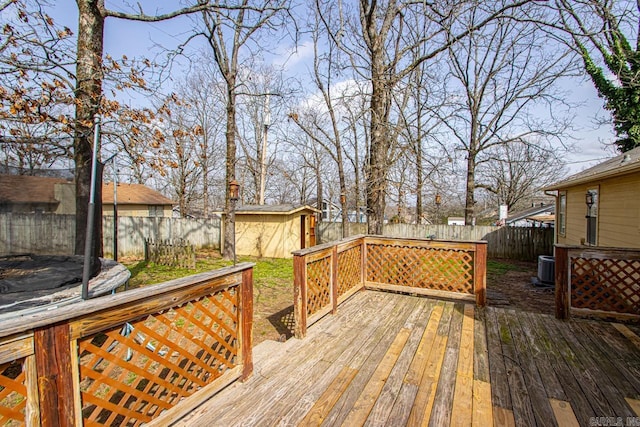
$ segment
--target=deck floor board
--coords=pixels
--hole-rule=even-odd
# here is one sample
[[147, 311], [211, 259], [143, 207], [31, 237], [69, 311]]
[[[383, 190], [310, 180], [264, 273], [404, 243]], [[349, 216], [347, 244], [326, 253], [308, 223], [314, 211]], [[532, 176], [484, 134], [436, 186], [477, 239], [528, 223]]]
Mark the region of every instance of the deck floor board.
[[204, 403], [174, 425], [239, 426], [337, 426], [468, 425], [472, 419], [475, 425], [567, 425], [572, 424], [589, 425], [593, 417], [618, 417], [637, 416], [640, 404], [640, 348], [636, 346], [637, 327], [585, 320], [559, 321], [549, 316], [494, 307], [480, 309], [464, 303], [373, 291], [364, 291], [356, 294], [339, 307], [337, 314], [326, 316], [310, 327], [304, 340], [291, 339], [285, 343], [266, 342], [254, 352], [254, 375], [244, 383], [234, 383]]

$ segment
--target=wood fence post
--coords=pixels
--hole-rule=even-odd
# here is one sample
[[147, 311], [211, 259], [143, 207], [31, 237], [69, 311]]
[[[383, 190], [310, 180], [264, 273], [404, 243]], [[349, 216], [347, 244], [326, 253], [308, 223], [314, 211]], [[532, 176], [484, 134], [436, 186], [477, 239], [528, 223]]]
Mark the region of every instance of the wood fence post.
[[338, 300], [338, 258], [337, 245], [334, 245], [332, 252], [332, 264], [331, 271], [332, 269], [331, 280], [331, 288], [332, 310], [332, 314], [337, 314]]
[[306, 260], [304, 256], [294, 255], [293, 263], [294, 269], [294, 333], [296, 338], [301, 339], [306, 335], [307, 323], [307, 303], [306, 280]]
[[569, 285], [569, 265], [568, 248], [560, 246], [555, 246], [555, 316], [559, 319], [568, 319], [569, 315]]
[[366, 275], [367, 273], [366, 269], [367, 269], [368, 260], [367, 255], [367, 251], [366, 236], [363, 236], [361, 240], [362, 244], [361, 251], [361, 288], [364, 290], [367, 277]]
[[252, 350], [253, 344], [252, 340], [253, 318], [253, 267], [242, 271], [241, 295], [242, 337], [243, 371], [240, 380], [245, 381], [250, 377], [253, 371], [253, 365]]
[[42, 427], [71, 427], [75, 425], [74, 417], [75, 413], [74, 406], [73, 379], [71, 363], [73, 359], [70, 353], [70, 336], [68, 324], [58, 324], [35, 330], [34, 335], [34, 346], [36, 365], [38, 391], [40, 406], [40, 421]]
[[476, 300], [476, 304], [478, 307], [482, 307], [486, 306], [487, 299], [486, 296], [486, 278], [487, 256], [487, 242], [481, 241], [475, 244], [476, 248], [474, 264], [474, 275], [473, 279], [474, 283], [474, 292]]

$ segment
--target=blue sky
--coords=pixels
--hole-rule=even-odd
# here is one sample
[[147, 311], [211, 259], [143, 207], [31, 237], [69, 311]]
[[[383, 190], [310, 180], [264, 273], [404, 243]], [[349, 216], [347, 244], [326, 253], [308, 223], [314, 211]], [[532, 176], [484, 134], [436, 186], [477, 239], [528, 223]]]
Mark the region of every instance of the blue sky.
[[[570, 93], [570, 101], [582, 104], [574, 110], [576, 118], [571, 142], [578, 149], [566, 158], [570, 173], [575, 173], [601, 161], [602, 159], [616, 154], [614, 148], [605, 144], [610, 144], [616, 139], [611, 125], [597, 125], [594, 120], [595, 116], [609, 118], [608, 112], [603, 109], [603, 103], [588, 79], [566, 81], [566, 88]], [[191, 24], [188, 17], [181, 17], [170, 21], [154, 23], [135, 22], [109, 18], [105, 27], [105, 52], [114, 57], [126, 55], [130, 58], [144, 56], [151, 58], [162, 51], [155, 45], [160, 45], [169, 48], [176, 47], [185, 37]], [[313, 53], [309, 45], [302, 44], [297, 50], [297, 54], [291, 57], [287, 53], [292, 46], [276, 46], [274, 51], [283, 53], [281, 58], [275, 58], [273, 62], [284, 62], [287, 69], [292, 73], [305, 73], [311, 64]], [[51, 14], [57, 22], [68, 26], [75, 31], [77, 27], [77, 7], [74, 0], [60, 0], [55, 2], [55, 8]], [[163, 12], [162, 2], [142, 1], [142, 5], [146, 13]], [[125, 7], [121, 1], [107, 1], [107, 7], [122, 11], [132, 11]], [[205, 41], [198, 41], [191, 46], [194, 51], [203, 46]], [[167, 7], [171, 8], [176, 4], [170, 1]], [[176, 73], [181, 71], [176, 67]]]

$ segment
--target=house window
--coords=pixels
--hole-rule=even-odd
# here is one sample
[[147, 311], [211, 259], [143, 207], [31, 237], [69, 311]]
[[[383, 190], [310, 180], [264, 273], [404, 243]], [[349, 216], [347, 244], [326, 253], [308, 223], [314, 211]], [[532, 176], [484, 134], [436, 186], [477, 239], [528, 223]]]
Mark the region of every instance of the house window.
[[164, 209], [162, 205], [149, 205], [148, 210], [149, 208], [149, 217], [163, 217], [164, 215]]
[[566, 235], [566, 205], [567, 197], [566, 192], [560, 192], [559, 196], [558, 207], [558, 231], [559, 235], [564, 236]]
[[587, 230], [586, 243], [589, 245], [597, 245], [597, 225], [598, 203], [598, 189], [589, 189], [587, 192], [588, 196], [587, 197], [587, 213], [586, 217], [587, 223]]

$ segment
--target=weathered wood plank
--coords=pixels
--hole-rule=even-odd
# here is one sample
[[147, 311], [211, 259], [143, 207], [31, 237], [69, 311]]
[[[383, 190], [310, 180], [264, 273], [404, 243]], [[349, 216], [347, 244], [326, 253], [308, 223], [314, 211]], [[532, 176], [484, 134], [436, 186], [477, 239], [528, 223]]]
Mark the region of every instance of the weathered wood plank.
[[404, 328], [397, 334], [395, 339], [381, 361], [353, 406], [349, 414], [343, 423], [346, 425], [363, 425], [380, 394], [382, 389], [403, 349], [405, 344], [410, 336], [411, 330]]
[[426, 425], [430, 420], [436, 392], [436, 388], [439, 381], [442, 364], [447, 346], [447, 341], [449, 337], [449, 331], [454, 308], [452, 303], [446, 303], [436, 333], [429, 355], [426, 362], [426, 367], [419, 385], [414, 403], [409, 416], [408, 425]]
[[445, 352], [444, 360], [441, 367], [440, 376], [437, 387], [437, 391], [434, 402], [429, 423], [430, 426], [436, 426], [449, 425], [451, 414], [455, 388], [456, 374], [456, 369], [461, 336], [464, 306], [460, 304], [455, 304], [451, 320], [451, 326]]
[[550, 352], [554, 351], [551, 343], [541, 338], [537, 333], [537, 329], [531, 320], [534, 314], [526, 312], [518, 313], [518, 318], [520, 321], [520, 326], [530, 352], [531, 358], [535, 364], [540, 375], [547, 397], [561, 401], [567, 400], [563, 387], [554, 370], [552, 364], [553, 363], [549, 355]]
[[429, 317], [428, 322], [424, 329], [422, 336], [405, 375], [402, 384], [387, 420], [387, 425], [406, 425], [411, 412], [423, 375], [427, 370], [427, 365], [431, 351], [434, 347], [434, 341], [437, 335], [437, 330], [443, 311], [444, 305], [441, 301], [434, 305]]
[[[512, 336], [515, 354], [525, 382], [535, 421], [539, 423], [547, 423], [547, 420], [553, 420], [553, 412], [545, 388], [546, 379], [542, 378], [538, 370], [532, 350], [529, 346], [523, 329], [520, 324], [527, 321], [523, 316], [517, 315], [514, 310], [505, 310], [506, 318]], [[546, 425], [554, 425], [550, 423]]]
[[474, 275], [473, 279], [474, 283], [474, 292], [476, 300], [476, 304], [478, 307], [482, 307], [486, 306], [486, 277], [487, 255], [487, 242], [477, 242], [474, 257]]
[[[421, 298], [417, 309], [420, 313], [414, 324], [405, 323], [405, 328], [411, 328], [411, 333], [405, 345], [381, 391], [380, 395], [370, 413], [365, 424], [366, 427], [383, 426], [393, 424], [397, 425], [397, 421], [389, 421], [390, 415], [395, 405], [401, 389], [406, 384], [404, 380], [412, 363], [415, 358], [416, 353], [425, 331], [433, 309], [436, 303], [432, 300]], [[410, 409], [406, 411], [406, 416], [408, 416]], [[421, 307], [424, 302], [425, 306]]]
[[353, 408], [355, 403], [363, 391], [392, 342], [401, 329], [414, 322], [416, 318], [420, 315], [419, 310], [416, 310], [417, 302], [414, 298], [399, 295], [406, 304], [403, 305], [404, 314], [397, 315], [395, 321], [383, 330], [376, 332], [375, 346], [369, 351], [359, 351], [349, 364], [353, 367], [360, 367], [358, 374], [347, 390], [343, 395], [325, 421], [326, 425], [336, 425], [343, 424], [345, 419], [348, 417]]
[[612, 326], [616, 329], [623, 335], [639, 350], [640, 350], [640, 337], [637, 335], [630, 329], [626, 326], [618, 323], [613, 323]]
[[461, 340], [459, 348], [458, 360], [452, 408], [451, 421], [450, 426], [467, 426], [472, 423], [473, 407], [473, 392], [474, 384], [473, 380], [474, 330], [474, 313], [473, 306], [469, 305], [465, 305], [461, 336]]
[[417, 350], [406, 375], [404, 379], [405, 383], [418, 386], [425, 371], [429, 355], [433, 346], [432, 346], [443, 311], [444, 305], [441, 303], [433, 308], [427, 327], [425, 329]]
[[22, 334], [18, 336], [10, 337], [4, 339], [0, 341], [0, 364], [14, 361], [28, 356], [34, 354], [33, 333], [29, 334]]
[[493, 406], [494, 422], [494, 427], [515, 427], [515, 420], [514, 416], [513, 411], [503, 408], [499, 406]]
[[[318, 352], [317, 347], [305, 346], [306, 352], [300, 352], [302, 357], [298, 362], [288, 363], [289, 369], [280, 371], [254, 390], [258, 398], [253, 397], [248, 405], [232, 404], [229, 412], [237, 411], [244, 419], [252, 420], [252, 425], [294, 424], [299, 419], [303, 417], [318, 396], [318, 392], [311, 394], [306, 390], [316, 388], [310, 386], [326, 387], [345, 365], [359, 371], [360, 365], [352, 362], [359, 352], [372, 348], [378, 343], [383, 330], [391, 327], [411, 308], [402, 304], [400, 299], [396, 298], [389, 308], [381, 309], [378, 316], [373, 316], [364, 324], [352, 325], [342, 333], [333, 337], [325, 336], [324, 342], [319, 343], [326, 351]], [[237, 416], [222, 411], [220, 422], [225, 423], [227, 418], [232, 419]], [[287, 414], [284, 418], [281, 414]]]
[[554, 414], [557, 425], [564, 427], [578, 427], [580, 426], [577, 420], [574, 412], [569, 402], [554, 399], [550, 399], [550, 403]]
[[[393, 315], [386, 305], [379, 310], [374, 320], [353, 327], [356, 334], [354, 339], [350, 340], [348, 338], [342, 353], [334, 359], [326, 359], [332, 352], [326, 353], [322, 360], [331, 360], [331, 367], [318, 378], [312, 387], [288, 409], [284, 406], [279, 410], [287, 414], [280, 419], [279, 424], [283, 426], [294, 425], [301, 419], [318, 398], [318, 397], [342, 367], [348, 366], [358, 372], [359, 363], [364, 363], [365, 358], [361, 357], [361, 362], [354, 362], [360, 356], [368, 353], [379, 343], [380, 335], [376, 331], [386, 328], [394, 322], [403, 305], [401, 297]], [[340, 337], [345, 335], [336, 335], [337, 343], [329, 342], [335, 346], [344, 345]], [[343, 317], [343, 313], [339, 313], [339, 317]]]
[[509, 387], [511, 398], [513, 415], [515, 420], [516, 426], [529, 426], [536, 425], [535, 417], [523, 372], [518, 360], [517, 349], [514, 340], [513, 333], [510, 329], [506, 311], [499, 309], [496, 313], [496, 317], [500, 331], [500, 336], [505, 365]]
[[45, 328], [34, 331], [34, 345], [38, 383], [41, 421], [42, 427], [73, 427], [75, 416], [71, 367], [69, 327], [65, 324]]
[[479, 427], [490, 426], [494, 424], [493, 417], [493, 408], [491, 396], [491, 386], [488, 382], [477, 380], [473, 380], [473, 402], [472, 425]]
[[338, 399], [349, 385], [357, 373], [358, 371], [347, 366], [345, 366], [335, 379], [315, 403], [314, 405], [304, 418], [300, 421], [299, 426], [320, 426]]
[[486, 313], [485, 323], [486, 327], [487, 342], [489, 357], [490, 380], [492, 391], [492, 400], [495, 406], [509, 410], [511, 410], [512, 406], [506, 368], [503, 355], [502, 344], [500, 336], [502, 332], [496, 316], [496, 309], [489, 307], [485, 309]]
[[640, 417], [640, 400], [628, 398], [625, 398], [626, 401], [632, 409], [636, 415], [636, 416]]
[[242, 272], [242, 283], [240, 288], [239, 317], [240, 330], [238, 332], [238, 337], [241, 341], [240, 352], [240, 358], [243, 369], [241, 380], [245, 381], [250, 377], [253, 372], [253, 359], [252, 355], [253, 343], [253, 269], [247, 269]]
[[306, 277], [306, 261], [304, 256], [294, 255], [293, 261], [294, 271], [294, 336], [299, 339], [304, 337], [306, 335], [307, 327], [307, 300]]
[[[601, 322], [583, 321], [575, 321], [568, 324], [571, 332], [579, 336], [584, 350], [588, 352], [591, 359], [598, 363], [598, 369], [602, 370], [609, 379], [611, 383], [616, 385], [617, 392], [623, 396], [632, 397], [640, 396], [640, 376], [633, 366], [640, 367], [640, 361], [638, 361], [638, 351], [628, 355], [618, 344], [610, 345], [617, 339], [611, 335], [617, 331], [611, 326], [602, 327]], [[626, 341], [620, 334], [615, 335]]]
[[537, 336], [547, 355], [557, 377], [560, 382], [569, 402], [572, 404], [580, 425], [588, 425], [590, 418], [595, 416], [596, 412], [582, 390], [582, 385], [579, 378], [575, 376], [572, 369], [573, 357], [571, 353], [567, 348], [567, 344], [563, 337], [558, 334], [554, 328], [546, 328], [550, 324], [556, 320], [549, 316], [530, 316], [530, 320], [533, 326], [533, 330]]
[[486, 333], [485, 314], [486, 309], [475, 309], [474, 336], [474, 355], [473, 359], [474, 363], [474, 379], [484, 382], [489, 383], [490, 381], [489, 352], [488, 354]]
[[612, 383], [610, 378], [604, 371], [603, 367], [608, 364], [608, 360], [594, 360], [590, 355], [588, 351], [572, 330], [563, 323], [562, 325], [557, 325], [559, 331], [566, 341], [574, 356], [573, 363], [577, 368], [581, 377], [580, 381], [583, 390], [587, 395], [597, 399], [602, 408], [603, 412], [595, 416], [607, 416], [624, 417], [631, 416], [632, 413], [622, 399], [619, 393], [617, 385]]
[[30, 355], [25, 358], [24, 366], [25, 374], [25, 383], [27, 391], [27, 399], [25, 411], [25, 421], [27, 426], [38, 426], [40, 422], [40, 411], [37, 374], [35, 355]]
[[[326, 345], [327, 340], [332, 337], [324, 332], [322, 326], [329, 323], [332, 319], [324, 319], [315, 327], [310, 329], [306, 339], [302, 340], [292, 339], [282, 344], [281, 353], [274, 355], [256, 365], [254, 376], [247, 382], [245, 388], [235, 384], [215, 397], [215, 404], [208, 402], [192, 412], [189, 416], [180, 421], [178, 425], [185, 426], [195, 425], [206, 422], [207, 416], [226, 417], [224, 421], [230, 424], [241, 418], [245, 411], [250, 411], [254, 404], [254, 400], [271, 392], [273, 384], [277, 384], [282, 375], [283, 358], [290, 369], [286, 372], [289, 374], [297, 369], [301, 369], [306, 360], [312, 357], [304, 348], [317, 348]], [[387, 315], [386, 310], [390, 310], [396, 306], [396, 302], [387, 300], [388, 305], [382, 305], [383, 301], [381, 295], [370, 294], [362, 296], [352, 301], [356, 304], [348, 304], [339, 315], [351, 318], [356, 314], [360, 316], [359, 321], [369, 323], [378, 326], [372, 312], [379, 308], [381, 316]], [[339, 322], [338, 327], [332, 332], [337, 336], [341, 336], [342, 332], [351, 330], [353, 325], [345, 322]], [[310, 360], [309, 364], [317, 363], [322, 357], [322, 353], [315, 351], [316, 358]], [[350, 334], [345, 334], [345, 340], [351, 339]]]

